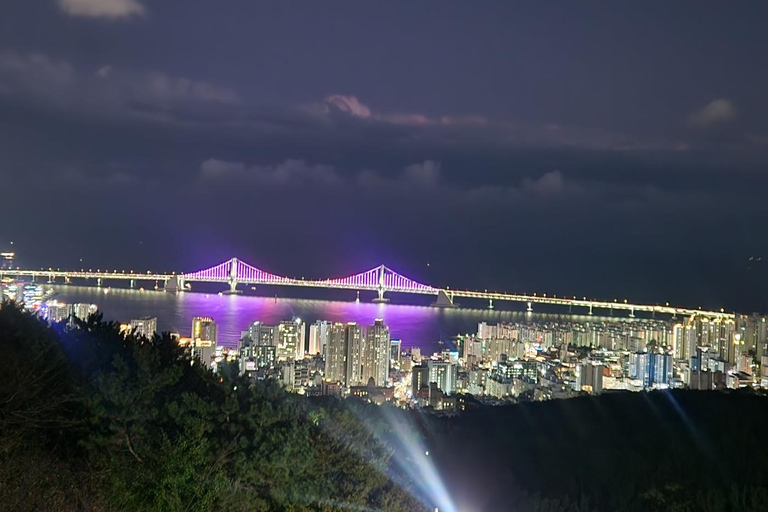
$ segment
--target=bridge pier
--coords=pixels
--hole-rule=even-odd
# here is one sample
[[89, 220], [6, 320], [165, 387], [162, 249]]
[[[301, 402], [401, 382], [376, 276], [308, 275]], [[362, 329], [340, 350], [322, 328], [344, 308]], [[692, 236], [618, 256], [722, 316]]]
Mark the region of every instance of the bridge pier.
[[632, 318], [634, 318], [635, 317], [634, 308], [633, 306], [630, 311], [629, 317]]
[[183, 290], [183, 280], [179, 276], [164, 280], [164, 291], [172, 293], [176, 293]]
[[532, 312], [532, 302], [528, 301], [530, 302], [527, 302], [527, 312]]
[[65, 279], [65, 284], [71, 284], [71, 278], [69, 276], [65, 276], [64, 281]]
[[102, 280], [101, 278], [97, 278], [97, 286], [100, 287], [102, 286]]
[[593, 307], [591, 303], [589, 306], [589, 310], [588, 315], [592, 316], [593, 314]]
[[54, 283], [55, 281], [55, 279], [53, 275], [49, 274], [47, 283], [50, 284]]
[[237, 285], [239, 284], [237, 280], [233, 278], [229, 278], [228, 282], [230, 289], [223, 292], [223, 293], [228, 295], [235, 294], [241, 294], [242, 292], [243, 291], [237, 290]]
[[130, 279], [129, 286], [130, 289], [134, 289], [135, 287], [135, 279]]
[[449, 296], [444, 290], [439, 290], [437, 296], [437, 301], [430, 305], [434, 307], [451, 308], [455, 308], [459, 306], [453, 302], [453, 295]]
[[489, 299], [489, 309], [494, 309], [493, 299]]
[[390, 300], [384, 297], [384, 293], [385, 291], [383, 287], [379, 287], [377, 291], [378, 295], [378, 297], [373, 299], [374, 304], [375, 303], [386, 303]]

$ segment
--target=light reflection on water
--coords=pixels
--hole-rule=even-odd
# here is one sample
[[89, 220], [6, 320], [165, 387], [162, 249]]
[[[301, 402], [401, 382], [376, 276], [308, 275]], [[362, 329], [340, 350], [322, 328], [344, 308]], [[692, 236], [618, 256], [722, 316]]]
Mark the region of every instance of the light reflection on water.
[[[461, 333], [475, 333], [479, 322], [495, 323], [505, 321], [573, 321], [582, 322], [620, 319], [593, 316], [560, 314], [463, 308], [445, 309], [415, 305], [393, 304], [377, 304], [366, 302], [298, 299], [235, 295], [224, 295], [188, 292], [175, 294], [158, 291], [145, 291], [110, 288], [106, 294], [104, 289], [94, 287], [53, 285], [58, 300], [69, 303], [84, 302], [97, 304], [105, 319], [123, 322], [143, 316], [157, 316], [159, 330], [175, 332], [188, 337], [191, 327], [191, 321], [194, 316], [211, 316], [219, 326], [219, 345], [236, 347], [241, 331], [247, 330], [249, 324], [257, 320], [273, 325], [281, 321], [298, 317], [307, 322], [325, 320], [345, 322], [352, 321], [364, 325], [372, 324], [375, 318], [382, 318], [389, 327], [392, 337], [403, 339], [403, 348], [418, 347], [427, 354], [452, 346], [449, 338]], [[518, 304], [497, 303], [496, 307], [525, 307]]]

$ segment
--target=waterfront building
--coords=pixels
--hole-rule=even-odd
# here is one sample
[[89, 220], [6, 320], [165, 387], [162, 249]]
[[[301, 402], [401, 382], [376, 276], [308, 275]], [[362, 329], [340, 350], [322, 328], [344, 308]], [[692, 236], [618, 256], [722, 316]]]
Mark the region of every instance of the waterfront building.
[[370, 379], [373, 379], [374, 385], [379, 387], [383, 387], [387, 384], [390, 364], [390, 351], [391, 349], [389, 328], [384, 324], [382, 319], [376, 319], [373, 325], [367, 327], [362, 352], [362, 372], [361, 379], [362, 383], [367, 385]]
[[148, 338], [152, 338], [157, 332], [157, 318], [155, 317], [146, 316], [138, 319], [132, 319], [130, 322], [132, 332], [135, 336]]
[[71, 304], [71, 309], [68, 315], [71, 320], [73, 317], [83, 321], [87, 321], [90, 316], [97, 313], [98, 309], [95, 304], [81, 303]]
[[217, 325], [211, 317], [194, 317], [192, 320], [191, 337], [193, 341], [201, 341], [212, 342], [215, 347], [218, 339], [218, 330]]
[[345, 331], [346, 336], [345, 371], [345, 386], [347, 387], [364, 385], [368, 383], [362, 381], [362, 359], [363, 339], [362, 330], [354, 321], [347, 324]]
[[326, 350], [333, 323], [328, 321], [319, 320], [309, 326], [309, 338], [307, 354], [311, 356], [319, 354], [326, 355]]
[[194, 317], [192, 321], [191, 337], [189, 343], [190, 354], [192, 358], [201, 361], [206, 367], [210, 367], [213, 361], [216, 352], [218, 336], [218, 329], [217, 325], [211, 317]]
[[71, 306], [54, 300], [49, 302], [45, 305], [45, 319], [49, 322], [56, 323], [69, 320], [71, 313]]
[[328, 334], [328, 339], [326, 347], [325, 370], [325, 376], [327, 381], [344, 383], [346, 380], [347, 325], [343, 323], [335, 323], [331, 325]]
[[304, 349], [306, 328], [306, 324], [299, 319], [289, 321], [282, 321], [277, 327], [276, 335], [277, 349], [277, 359], [279, 363], [290, 359], [300, 359], [304, 357]]

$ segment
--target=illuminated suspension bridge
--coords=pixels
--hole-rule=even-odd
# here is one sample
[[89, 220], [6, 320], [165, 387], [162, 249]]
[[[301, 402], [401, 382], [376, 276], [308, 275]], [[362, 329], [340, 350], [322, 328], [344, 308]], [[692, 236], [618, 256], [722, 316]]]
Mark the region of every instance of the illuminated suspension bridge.
[[95, 280], [100, 287], [107, 280], [129, 281], [131, 289], [140, 281], [154, 281], [158, 287], [160, 282], [167, 291], [176, 292], [188, 289], [191, 282], [223, 283], [229, 286], [228, 293], [238, 293], [238, 285], [263, 285], [365, 291], [377, 292], [376, 302], [386, 302], [385, 293], [397, 293], [431, 295], [436, 297], [433, 307], [456, 307], [455, 298], [465, 298], [486, 300], [492, 308], [494, 301], [525, 303], [529, 312], [535, 303], [568, 307], [573, 313], [573, 308], [593, 314], [593, 309], [628, 312], [631, 318], [638, 312], [645, 313], [688, 316], [697, 315], [717, 319], [733, 319], [735, 315], [722, 311], [710, 311], [661, 305], [633, 304], [626, 301], [604, 301], [533, 294], [515, 294], [499, 292], [456, 290], [432, 286], [420, 283], [398, 273], [383, 265], [347, 277], [315, 280], [300, 279], [275, 275], [248, 264], [235, 257], [218, 265], [191, 273], [169, 274], [148, 272], [139, 273], [121, 271], [83, 270], [79, 271], [0, 269], [0, 277], [9, 276], [28, 277], [33, 280], [44, 279], [51, 283], [61, 280], [69, 284], [72, 279]]

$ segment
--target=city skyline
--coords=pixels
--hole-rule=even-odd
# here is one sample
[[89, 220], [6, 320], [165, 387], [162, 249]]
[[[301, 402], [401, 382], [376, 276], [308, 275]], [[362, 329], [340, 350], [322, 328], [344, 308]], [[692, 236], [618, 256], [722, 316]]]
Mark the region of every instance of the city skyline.
[[[452, 336], [451, 343], [432, 355], [424, 354], [418, 345], [403, 351], [400, 340], [391, 338], [390, 327], [380, 318], [363, 325], [353, 321], [335, 322], [321, 319], [308, 323], [297, 317], [280, 321], [271, 326], [257, 319], [241, 332], [237, 348], [222, 346], [218, 339], [218, 325], [212, 317], [193, 317], [189, 338], [175, 332], [170, 335], [189, 351], [190, 357], [217, 372], [234, 362], [240, 374], [254, 380], [275, 379], [292, 392], [315, 395], [354, 396], [379, 403], [395, 400], [405, 407], [428, 407], [437, 410], [464, 408], [451, 396], [468, 394], [488, 404], [506, 403], [522, 396], [539, 400], [572, 397], [581, 392], [597, 395], [607, 390], [632, 391], [688, 387], [692, 389], [761, 388], [768, 386], [768, 329], [765, 316], [739, 315], [733, 318], [711, 319], [695, 315], [675, 320], [588, 322], [571, 320], [478, 323], [476, 333]], [[84, 319], [98, 308], [88, 304], [64, 304], [53, 300], [37, 310], [41, 317], [53, 323], [68, 319], [71, 328], [75, 317]], [[157, 318], [145, 316], [120, 325], [121, 333], [142, 337], [157, 335]]]

